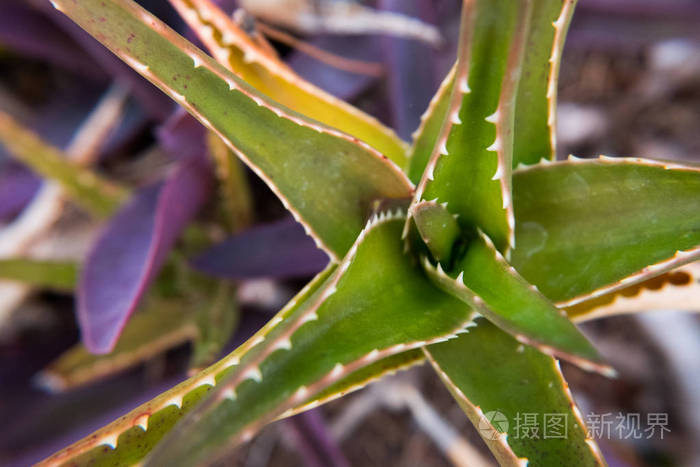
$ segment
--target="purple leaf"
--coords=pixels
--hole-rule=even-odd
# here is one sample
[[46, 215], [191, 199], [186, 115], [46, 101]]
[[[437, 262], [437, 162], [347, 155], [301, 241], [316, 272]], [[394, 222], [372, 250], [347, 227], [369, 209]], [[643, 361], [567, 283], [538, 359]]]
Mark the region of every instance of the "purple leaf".
[[240, 233], [205, 251], [193, 261], [193, 266], [202, 272], [213, 276], [232, 279], [271, 278], [282, 279], [309, 276], [321, 271], [329, 261], [327, 255], [317, 248], [313, 240], [306, 235], [301, 225], [290, 219], [274, 223], [257, 226]]
[[[385, 36], [381, 38], [383, 59], [387, 69], [388, 91], [392, 114], [392, 125], [401, 138], [408, 139], [420, 122], [420, 117], [427, 107], [443, 76], [439, 69], [436, 52], [431, 46], [419, 41], [395, 37]], [[407, 16], [417, 17], [428, 23], [434, 23], [436, 19], [432, 0], [380, 0], [379, 9], [403, 14]]]
[[193, 157], [182, 161], [163, 182], [145, 188], [138, 192], [124, 208], [112, 218], [91, 249], [82, 272], [78, 288], [78, 319], [83, 341], [87, 348], [94, 353], [107, 353], [112, 349], [123, 327], [150, 283], [157, 274], [178, 236], [202, 207], [211, 191], [212, 171], [205, 157]]
[[177, 159], [188, 157], [206, 150], [205, 145], [206, 130], [196, 119], [183, 109], [178, 109], [159, 127], [156, 130], [156, 135], [161, 147], [170, 155]]
[[0, 165], [0, 221], [8, 220], [21, 211], [26, 204], [31, 200], [39, 187], [41, 182], [37, 176], [22, 166], [9, 162]]
[[157, 120], [164, 120], [171, 114], [175, 106], [171, 99], [157, 89], [88, 34], [67, 17], [52, 7], [49, 2], [43, 2], [39, 4], [43, 11], [57, 26], [77, 43], [81, 45], [82, 49], [91, 57], [97, 67], [106, 71], [112, 78], [121, 80], [130, 87], [130, 91], [150, 116]]
[[46, 17], [28, 5], [26, 1], [5, 1], [0, 3], [0, 43], [17, 52], [28, 56], [52, 63], [80, 74], [82, 76], [105, 80], [107, 76], [102, 69], [95, 67], [91, 59], [64, 33], [59, 29]]

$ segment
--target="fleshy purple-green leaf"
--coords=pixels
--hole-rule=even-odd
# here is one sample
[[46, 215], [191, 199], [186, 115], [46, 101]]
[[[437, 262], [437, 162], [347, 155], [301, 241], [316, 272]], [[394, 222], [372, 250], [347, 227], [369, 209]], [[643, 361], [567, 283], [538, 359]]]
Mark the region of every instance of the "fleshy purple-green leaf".
[[212, 177], [211, 169], [203, 156], [184, 160], [163, 182], [140, 190], [125, 207], [111, 219], [93, 246], [82, 272], [78, 288], [78, 318], [84, 344], [93, 353], [106, 353], [112, 349], [123, 327], [150, 283], [160, 269], [169, 252], [179, 235], [197, 213], [210, 194]]
[[293, 220], [289, 219], [274, 223], [254, 227], [232, 237], [208, 249], [194, 260], [194, 266], [200, 271], [213, 276], [234, 279], [271, 278], [282, 279], [315, 275], [327, 265], [328, 257], [323, 251], [317, 248], [314, 242], [305, 232], [302, 226]]

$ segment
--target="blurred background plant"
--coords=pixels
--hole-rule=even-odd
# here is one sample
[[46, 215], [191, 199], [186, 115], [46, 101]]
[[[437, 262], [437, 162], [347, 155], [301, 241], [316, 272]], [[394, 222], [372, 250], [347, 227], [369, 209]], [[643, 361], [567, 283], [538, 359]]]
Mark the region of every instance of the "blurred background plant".
[[[27, 465], [74, 441], [239, 345], [328, 261], [263, 184], [188, 115], [43, 0], [5, 0], [0, 6], [0, 134], [7, 143], [0, 153], [0, 419], [7, 421], [0, 429], [0, 464]], [[561, 153], [625, 155], [692, 161], [700, 149], [700, 92], [699, 3], [687, 0], [580, 0], [567, 43], [560, 82], [559, 135]], [[460, 2], [456, 0], [376, 0], [348, 17], [344, 2], [225, 1], [217, 2], [228, 12], [245, 7], [236, 17], [258, 41], [269, 41], [290, 67], [306, 79], [380, 118], [407, 140], [455, 56]], [[240, 465], [381, 465], [444, 465], [463, 457], [482, 463], [485, 448], [447, 392], [419, 367], [355, 395], [265, 429], [237, 461]], [[700, 461], [700, 369], [696, 315], [649, 313], [615, 318], [586, 325], [586, 331], [622, 374], [613, 381], [563, 367], [584, 412], [668, 413], [671, 431], [661, 440], [601, 439], [600, 444], [611, 465], [697, 465]], [[124, 320], [137, 307], [110, 355], [92, 355], [79, 342], [78, 322], [96, 308], [109, 309], [108, 317]], [[144, 6], [191, 40], [197, 39], [166, 2], [142, 1]], [[117, 336], [89, 335], [83, 327], [83, 343], [96, 346]], [[699, 295], [693, 286], [677, 307], [689, 308]], [[316, 28], [301, 27], [303, 14], [319, 19]], [[90, 167], [105, 178], [93, 180], [79, 167]], [[212, 204], [212, 191], [219, 190], [225, 206]], [[207, 154], [219, 162], [217, 172], [207, 162]]]

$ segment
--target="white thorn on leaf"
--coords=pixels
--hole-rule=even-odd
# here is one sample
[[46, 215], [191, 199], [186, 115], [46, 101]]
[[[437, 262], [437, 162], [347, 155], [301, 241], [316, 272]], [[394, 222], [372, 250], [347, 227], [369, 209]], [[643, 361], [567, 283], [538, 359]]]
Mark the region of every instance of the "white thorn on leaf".
[[301, 319], [300, 324], [304, 324], [308, 322], [318, 320], [318, 316], [316, 312], [312, 312], [304, 315]]
[[[510, 206], [511, 202], [511, 197], [509, 193], [510, 192], [505, 191], [502, 193], [503, 197], [503, 203], [502, 205], [503, 209], [507, 209]], [[508, 221], [509, 223], [509, 227], [510, 225], [510, 215]], [[512, 227], [511, 229], [510, 228], [511, 232], [513, 231]], [[513, 241], [513, 246], [514, 244], [514, 239]]]
[[156, 20], [156, 18], [149, 13], [145, 11], [141, 11], [140, 13], [142, 21], [149, 24], [153, 26], [155, 26]]
[[232, 356], [229, 361], [226, 362], [228, 368], [239, 364], [240, 362], [240, 358], [237, 356]]
[[147, 431], [148, 427], [148, 422], [149, 416], [148, 414], [144, 414], [140, 416], [134, 421], [134, 426], [140, 427], [143, 431]]
[[297, 390], [294, 397], [297, 399], [299, 399], [307, 397], [308, 393], [309, 392], [307, 387], [306, 386], [302, 386], [297, 389]]
[[244, 372], [242, 376], [242, 380], [249, 379], [250, 379], [258, 383], [262, 381], [262, 374], [260, 370], [257, 366], [250, 368]]
[[497, 164], [497, 168], [494, 174], [491, 179], [492, 180], [500, 180], [503, 175], [503, 168], [501, 163]]
[[441, 263], [438, 262], [437, 265], [437, 270], [438, 274], [442, 275], [446, 275], [446, 274], [441, 264]]
[[344, 370], [344, 366], [342, 364], [338, 363], [333, 367], [333, 368], [331, 372], [330, 373], [330, 377], [334, 379], [338, 378], [339, 376], [343, 374]]
[[175, 100], [183, 106], [187, 104], [187, 102], [185, 96], [171, 89], [170, 93]]
[[283, 338], [285, 339], [281, 339], [274, 344], [272, 350], [276, 350], [280, 349], [285, 350], [291, 350], [292, 346], [290, 338]]
[[179, 408], [182, 406], [182, 395], [176, 395], [164, 403], [163, 407], [167, 407], [168, 406], [173, 405]]
[[496, 152], [500, 151], [502, 146], [500, 138], [497, 136], [493, 143], [488, 147], [485, 149], [488, 151]]
[[142, 63], [131, 56], [122, 54], [121, 57], [130, 67], [134, 69], [138, 72], [144, 74], [148, 72], [149, 68], [148, 66]]
[[497, 110], [492, 114], [490, 115], [485, 118], [486, 121], [493, 124], [497, 124], [498, 121], [500, 117], [499, 110]]
[[232, 387], [227, 387], [222, 391], [221, 396], [224, 399], [234, 401], [237, 397], [235, 389]]
[[111, 449], [116, 449], [118, 441], [119, 433], [111, 433], [100, 440], [99, 444], [102, 445], [107, 445], [111, 447]]
[[[269, 321], [268, 326], [273, 327], [277, 326], [279, 324], [283, 321], [283, 318], [279, 316], [275, 316]], [[294, 305], [289, 305], [292, 306]]]
[[211, 374], [206, 376], [197, 382], [197, 386], [202, 386], [206, 385], [215, 386], [216, 384], [215, 378], [213, 374]]

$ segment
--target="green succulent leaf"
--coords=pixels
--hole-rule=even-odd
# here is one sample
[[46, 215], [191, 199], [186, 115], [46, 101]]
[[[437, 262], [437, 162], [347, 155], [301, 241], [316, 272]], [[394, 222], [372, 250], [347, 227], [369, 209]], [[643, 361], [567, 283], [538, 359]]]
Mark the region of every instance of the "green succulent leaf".
[[39, 260], [24, 258], [11, 258], [9, 259], [0, 259], [0, 279], [19, 282], [36, 287], [45, 288], [63, 292], [69, 292], [73, 291], [77, 282], [77, 278], [79, 267], [76, 263], [65, 261], [53, 261]]
[[382, 125], [378, 120], [322, 90], [300, 77], [283, 62], [274, 55], [274, 51], [264, 49], [259, 45], [211, 0], [170, 0], [171, 4], [177, 9], [183, 18], [196, 33], [216, 60], [261, 92], [283, 105], [325, 124], [343, 131], [360, 139], [384, 154], [402, 168], [406, 163], [406, 146], [391, 129]]
[[461, 234], [460, 228], [453, 214], [450, 213], [445, 206], [436, 203], [432, 201], [422, 201], [411, 205], [411, 213], [419, 233], [423, 241], [428, 248], [435, 259], [446, 264], [451, 264], [452, 253]]
[[195, 376], [183, 382], [133, 410], [87, 437], [56, 453], [38, 464], [42, 466], [64, 465], [85, 466], [131, 465], [143, 459], [163, 437], [191, 408], [202, 400], [216, 383], [229, 372], [231, 367], [239, 362], [241, 357], [309, 300], [333, 273], [338, 268], [335, 264], [320, 273], [283, 308], [276, 316], [247, 341], [228, 355]]
[[514, 198], [517, 222], [516, 245], [509, 261], [525, 279], [536, 285], [543, 294], [561, 306], [568, 306], [636, 283], [700, 258], [700, 219], [696, 207], [700, 202], [700, 169], [636, 159], [601, 158], [593, 160], [577, 159], [533, 166], [517, 171], [514, 177]]
[[142, 310], [134, 314], [125, 327], [123, 332], [113, 351], [104, 355], [91, 354], [83, 345], [77, 345], [68, 350], [37, 375], [37, 380], [40, 385], [53, 392], [61, 392], [98, 381], [144, 361], [177, 345], [192, 341], [198, 337], [199, 333], [191, 314], [187, 313], [187, 305], [178, 300], [167, 301], [151, 299]]
[[59, 150], [45, 142], [36, 134], [22, 125], [5, 112], [0, 111], [0, 143], [4, 145], [12, 155], [43, 177], [58, 183], [72, 199], [76, 203], [98, 217], [107, 217], [115, 212], [127, 196], [127, 190], [112, 182], [108, 181], [93, 172], [70, 162], [68, 157]]
[[266, 423], [294, 408], [352, 372], [391, 355], [443, 340], [470, 325], [474, 314], [466, 305], [433, 287], [404, 251], [400, 235], [406, 216], [381, 214], [372, 220], [334, 274], [302, 305], [245, 354], [227, 376], [217, 384], [215, 392], [166, 439], [156, 449], [146, 461], [146, 465], [193, 465], [206, 460], [218, 453], [222, 446], [232, 446], [249, 438]]
[[[236, 434], [248, 433], [275, 418], [296, 413], [355, 389], [380, 376], [418, 362], [422, 358], [413, 351], [428, 343], [442, 340], [469, 325], [474, 314], [465, 304], [434, 288], [410, 257], [405, 255], [400, 234], [406, 216], [380, 214], [360, 236], [357, 245], [340, 266], [332, 266], [322, 273], [264, 327], [244, 345], [205, 371], [128, 414], [87, 438], [47, 459], [46, 463], [70, 461], [76, 465], [130, 464], [141, 460], [176, 422], [215, 386], [215, 393], [208, 399], [215, 409], [211, 412], [203, 406], [202, 430], [197, 426], [193, 437], [188, 424], [182, 429], [188, 454], [178, 459], [185, 463], [203, 453], [193, 449], [203, 442], [206, 450]], [[169, 456], [168, 442], [164, 442], [164, 449], [153, 461], [159, 463], [159, 456]], [[234, 393], [235, 401], [228, 400]]]
[[494, 2], [486, 0], [464, 1], [458, 60], [448, 110], [425, 171], [416, 191], [415, 200], [436, 200], [441, 203], [446, 202], [451, 213], [460, 215], [458, 219], [463, 227], [478, 227], [485, 231], [501, 251], [512, 245], [514, 224], [511, 189], [514, 109], [532, 2]]
[[562, 53], [568, 27], [575, 8], [576, 0], [533, 0], [533, 4], [530, 23], [525, 45], [525, 54], [523, 59], [522, 74], [517, 93], [514, 119], [513, 158], [513, 167], [523, 164], [528, 165], [534, 164], [543, 159], [553, 160], [556, 156], [555, 131], [557, 84]]
[[[576, 0], [532, 0], [532, 8], [522, 61], [521, 78], [517, 89], [513, 127], [513, 167], [523, 164], [530, 165], [538, 162], [542, 159], [554, 159], [556, 155], [555, 129], [557, 85], [562, 53], [567, 30], [575, 8]], [[412, 182], [418, 183], [429, 161], [449, 109], [449, 103], [455, 75], [454, 66], [444, 80], [422, 118], [420, 127], [414, 134], [414, 141], [410, 151], [408, 175]]]
[[471, 241], [462, 257], [456, 260], [454, 267], [447, 274], [442, 268], [439, 262], [435, 268], [426, 258], [423, 263], [428, 276], [442, 289], [464, 301], [499, 327], [512, 335], [522, 343], [534, 346], [544, 353], [566, 359], [585, 369], [608, 374], [614, 373], [611, 368], [605, 365], [595, 349], [566, 316], [535, 288], [525, 281], [504, 259], [485, 235], [480, 232], [478, 236]]
[[[511, 336], [485, 320], [478, 320], [476, 327], [455, 339], [426, 347], [426, 354], [439, 375], [495, 456], [501, 465], [520, 466], [526, 464], [536, 466], [562, 465], [593, 466], [606, 465], [595, 442], [590, 438], [556, 360], [520, 343]], [[528, 433], [523, 427], [528, 416], [536, 420], [537, 431]]]
[[412, 186], [397, 166], [367, 145], [352, 137], [304, 117], [270, 100], [221, 66], [131, 0], [55, 0], [53, 4], [110, 49], [129, 65], [168, 94], [209, 129], [218, 134], [273, 190], [325, 251], [334, 259], [344, 256], [365, 224], [372, 200], [386, 198], [411, 198]]

